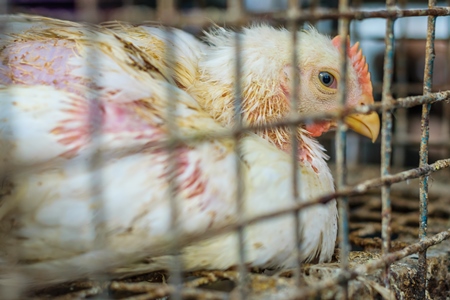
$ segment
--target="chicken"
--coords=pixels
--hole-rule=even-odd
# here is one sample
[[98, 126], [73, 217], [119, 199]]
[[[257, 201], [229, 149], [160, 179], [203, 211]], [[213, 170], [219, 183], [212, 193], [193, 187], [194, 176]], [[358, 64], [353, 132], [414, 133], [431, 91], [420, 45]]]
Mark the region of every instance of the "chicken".
[[[292, 169], [287, 128], [242, 134], [237, 145], [231, 138], [213, 139], [214, 135], [227, 133], [233, 124], [233, 33], [221, 28], [207, 34], [207, 45], [180, 31], [174, 31], [175, 42], [170, 40], [162, 28], [122, 26], [94, 26], [29, 16], [13, 16], [10, 30], [1, 38], [0, 93], [0, 173], [5, 174], [0, 209], [0, 251], [2, 259], [16, 265], [16, 269], [24, 274], [29, 286], [41, 286], [79, 278], [102, 272], [128, 275], [169, 268], [172, 258], [169, 254], [172, 243], [170, 197], [172, 193], [170, 181], [175, 182], [178, 227], [182, 236], [180, 256], [185, 270], [225, 269], [239, 264], [237, 233], [233, 232], [193, 243], [189, 243], [189, 237], [236, 222], [237, 196], [236, 161], [241, 165], [244, 219], [295, 206], [296, 200], [292, 195]], [[243, 117], [246, 125], [259, 125], [282, 119], [289, 114], [290, 49], [288, 32], [261, 25], [243, 30]], [[301, 73], [299, 113], [337, 109], [337, 81], [339, 77], [339, 37], [332, 40], [311, 29], [300, 33], [299, 68]], [[284, 268], [296, 265], [295, 218], [290, 214], [249, 225], [244, 232], [246, 265], [267, 268]], [[333, 120], [326, 120], [301, 126], [298, 131], [299, 147], [298, 180], [301, 202], [334, 192], [333, 182], [323, 147], [313, 138], [335, 126]], [[303, 261], [329, 262], [334, 251], [337, 229], [337, 212], [335, 200], [325, 204], [312, 206], [300, 212], [301, 252]], [[372, 103], [370, 76], [361, 53], [356, 45], [349, 50], [348, 106]], [[375, 140], [378, 134], [379, 124], [377, 114], [348, 116], [349, 127]], [[164, 58], [164, 45], [170, 45], [180, 57], [172, 71]], [[177, 130], [172, 132], [168, 116], [168, 102], [177, 99], [172, 113]], [[172, 160], [165, 145], [173, 145], [176, 159]], [[176, 145], [170, 144], [174, 134], [185, 139]], [[200, 142], [188, 137], [206, 137]]]
[[[257, 26], [244, 29], [241, 35], [242, 43], [243, 119], [247, 125], [262, 125], [280, 120], [288, 116], [292, 70], [291, 34], [287, 30], [274, 28], [267, 26]], [[299, 44], [298, 49], [299, 72], [301, 77], [298, 87], [299, 105], [296, 112], [307, 113], [332, 111], [338, 109], [337, 84], [340, 78], [339, 49], [341, 42], [339, 35], [332, 40], [312, 28], [307, 31], [300, 31], [298, 35]], [[233, 47], [235, 40], [233, 32], [220, 28], [207, 34], [206, 41], [212, 45], [205, 57], [199, 63], [200, 77], [188, 90], [211, 115], [223, 125], [231, 125], [233, 118], [233, 90], [235, 51]], [[348, 72], [347, 101], [348, 107], [373, 104], [372, 87], [367, 65], [357, 43], [348, 50], [349, 61]], [[368, 115], [354, 115], [346, 119], [347, 125], [352, 129], [375, 140], [379, 132], [379, 120], [376, 112]], [[305, 138], [318, 136], [336, 126], [335, 121], [323, 121], [307, 124], [299, 129], [298, 136], [301, 146], [308, 148], [315, 143], [301, 142]], [[262, 136], [281, 149], [290, 150], [289, 135], [287, 127], [264, 131]]]
[[158, 63], [158, 67], [166, 70], [169, 66], [167, 49], [169, 48], [174, 59], [173, 77], [178, 87], [185, 89], [191, 85], [198, 76], [198, 61], [206, 49], [206, 45], [191, 35], [181, 30], [174, 28], [170, 28], [170, 31], [160, 27], [150, 26], [134, 26], [130, 24], [116, 21], [101, 24], [103, 28], [107, 28], [111, 30], [122, 39], [132, 44], [155, 59]]

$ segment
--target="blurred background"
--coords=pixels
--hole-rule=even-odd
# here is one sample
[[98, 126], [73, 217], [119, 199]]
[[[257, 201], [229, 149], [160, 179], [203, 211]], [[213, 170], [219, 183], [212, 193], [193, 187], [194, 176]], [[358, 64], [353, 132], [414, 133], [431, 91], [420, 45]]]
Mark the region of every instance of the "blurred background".
[[[97, 22], [112, 20], [119, 20], [137, 23], [152, 21], [157, 22], [161, 20], [161, 9], [173, 1], [161, 0], [28, 0], [10, 0], [5, 10], [9, 13], [30, 13], [70, 20]], [[393, 97], [403, 97], [423, 94], [423, 74], [425, 58], [425, 44], [427, 17], [401, 18], [395, 22], [395, 59]], [[234, 1], [218, 0], [174, 0], [177, 10], [177, 16], [174, 25], [198, 35], [213, 22], [223, 26], [233, 25], [243, 19], [226, 12], [228, 4]], [[351, 42], [359, 41], [368, 62], [374, 86], [375, 99], [380, 101], [383, 69], [384, 41], [386, 20], [377, 18], [351, 22]], [[394, 112], [393, 165], [400, 167], [418, 166], [419, 158], [420, 122], [421, 107], [417, 106], [411, 109], [399, 109]], [[433, 91], [450, 90], [450, 17], [438, 17], [436, 26], [435, 63], [433, 82]], [[430, 162], [443, 158], [450, 157], [450, 106], [442, 102], [433, 105], [430, 120]], [[374, 147], [369, 141], [349, 132], [347, 152], [349, 165], [361, 163], [379, 164], [380, 160], [380, 139]], [[282, 18], [275, 22], [271, 17], [286, 10], [288, 5], [288, 0], [244, 0], [245, 12], [249, 19], [265, 20], [276, 25], [285, 25]], [[298, 2], [302, 9], [315, 11], [337, 8], [338, 0], [320, 1], [304, 0]], [[355, 0], [350, 3], [353, 9], [372, 10], [384, 9], [384, 2]], [[322, 32], [334, 36], [337, 31], [337, 20], [323, 20], [313, 24]], [[397, 7], [405, 9], [426, 9], [426, 1], [410, 1], [400, 0]], [[320, 139], [328, 150], [333, 160], [334, 153], [333, 133], [329, 133]], [[450, 1], [438, 1], [437, 6], [450, 6]]]

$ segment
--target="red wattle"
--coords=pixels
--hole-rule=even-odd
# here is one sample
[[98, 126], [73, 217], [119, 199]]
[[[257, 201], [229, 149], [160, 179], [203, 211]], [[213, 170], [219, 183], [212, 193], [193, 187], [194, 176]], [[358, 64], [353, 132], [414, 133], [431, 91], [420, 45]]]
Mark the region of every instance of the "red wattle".
[[320, 122], [316, 122], [306, 125], [306, 129], [313, 137], [317, 137], [321, 136], [324, 132], [326, 132], [330, 130], [331, 124], [329, 121], [318, 121]]

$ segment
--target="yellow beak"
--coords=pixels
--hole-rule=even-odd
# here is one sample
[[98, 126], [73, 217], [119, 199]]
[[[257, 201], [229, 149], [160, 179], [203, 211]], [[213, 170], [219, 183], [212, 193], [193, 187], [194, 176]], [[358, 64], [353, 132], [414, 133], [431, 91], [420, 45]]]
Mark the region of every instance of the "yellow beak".
[[357, 133], [370, 138], [374, 143], [377, 138], [379, 134], [380, 128], [380, 120], [378, 115], [376, 112], [372, 112], [368, 114], [354, 114], [347, 116], [344, 120], [348, 127]]
[[[372, 112], [368, 114], [351, 114], [344, 118], [344, 122], [346, 123], [349, 128], [358, 133], [369, 138], [374, 142], [377, 138], [379, 134], [380, 128], [380, 120], [378, 115], [376, 112]], [[371, 92], [362, 95], [358, 100], [358, 105], [370, 105], [374, 103], [374, 99]]]

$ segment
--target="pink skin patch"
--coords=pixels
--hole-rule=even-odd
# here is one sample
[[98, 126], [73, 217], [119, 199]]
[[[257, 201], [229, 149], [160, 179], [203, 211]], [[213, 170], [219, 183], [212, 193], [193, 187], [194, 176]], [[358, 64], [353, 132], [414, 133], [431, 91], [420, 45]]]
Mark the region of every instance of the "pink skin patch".
[[67, 40], [47, 40], [45, 41], [31, 41], [23, 42], [19, 41], [11, 44], [1, 51], [0, 58], [0, 83], [6, 85], [13, 83], [15, 84], [34, 85], [44, 85], [53, 86], [58, 89], [62, 89], [66, 91], [76, 93], [80, 95], [83, 87], [92, 85], [86, 79], [72, 75], [71, 72], [76, 68], [68, 63], [70, 59], [79, 55], [75, 47], [75, 43]]
[[[60, 121], [54, 129], [50, 132], [58, 137], [58, 142], [66, 146], [68, 150], [60, 156], [67, 158], [71, 158], [77, 155], [81, 149], [87, 146], [91, 141], [93, 133], [97, 125], [102, 134], [110, 134], [117, 139], [124, 139], [125, 146], [130, 140], [131, 132], [134, 140], [143, 140], [143, 144], [148, 144], [156, 142], [162, 139], [165, 133], [163, 128], [151, 124], [136, 114], [135, 109], [142, 104], [138, 102], [132, 103], [92, 102], [80, 97], [73, 97], [71, 102], [67, 103], [67, 107], [61, 111], [67, 115], [64, 120]], [[94, 117], [90, 117], [93, 113]]]
[[[56, 125], [50, 133], [56, 136], [58, 142], [68, 149], [59, 156], [69, 159], [78, 155], [80, 151], [90, 143], [95, 127], [99, 125], [99, 129], [104, 134], [116, 134], [117, 138], [129, 139], [129, 135], [122, 133], [132, 133], [135, 140], [142, 140], [149, 144], [162, 140], [166, 134], [163, 128], [144, 119], [135, 112], [137, 108], [142, 109], [142, 102], [126, 103], [109, 102], [107, 96], [99, 102], [90, 101], [85, 98], [83, 87], [98, 89], [88, 79], [73, 75], [72, 71], [77, 68], [69, 64], [70, 59], [79, 56], [75, 43], [68, 40], [55, 40], [40, 41], [18, 41], [9, 45], [0, 52], [0, 84], [46, 85], [78, 95], [80, 97], [73, 97], [62, 111], [67, 117]], [[188, 153], [190, 149], [183, 147], [180, 151], [177, 175], [182, 178], [178, 188], [187, 194], [186, 198], [192, 198], [204, 193], [206, 185], [199, 162], [188, 161]], [[207, 201], [202, 203], [201, 209], [207, 209]]]
[[10, 44], [0, 52], [0, 84], [46, 85], [78, 95], [73, 97], [65, 106], [61, 113], [68, 116], [54, 127], [51, 133], [57, 136], [58, 142], [66, 146], [68, 150], [60, 156], [70, 158], [76, 156], [80, 150], [88, 145], [91, 140], [91, 136], [97, 125], [103, 133], [116, 134], [117, 138], [130, 138], [125, 133], [133, 133], [133, 139], [146, 139], [149, 143], [159, 140], [164, 134], [163, 130], [140, 117], [136, 112], [136, 108], [142, 105], [140, 101], [124, 104], [108, 102], [108, 95], [104, 96], [100, 102], [93, 101], [86, 98], [85, 87], [99, 90], [88, 78], [73, 75], [73, 71], [78, 67], [71, 65], [70, 60], [79, 56], [75, 42], [68, 40], [49, 39], [44, 41], [18, 41]]
[[90, 127], [88, 124], [89, 108], [83, 99], [78, 98], [74, 98], [62, 112], [68, 115], [67, 118], [59, 122], [57, 126], [50, 131], [50, 133], [56, 135], [59, 143], [66, 146], [68, 150], [59, 156], [69, 159], [76, 156], [79, 150], [88, 144], [90, 140]]
[[304, 146], [300, 146], [298, 154], [299, 156], [299, 161], [304, 163], [307, 162], [308, 162], [314, 171], [315, 173], [319, 173], [319, 171], [313, 164], [313, 159], [311, 155], [310, 149], [309, 149], [303, 145]]
[[[193, 161], [189, 159], [189, 151], [193, 150], [186, 147], [181, 147], [176, 150], [176, 168], [175, 175], [177, 179], [176, 181], [177, 185], [176, 188], [179, 193], [182, 191], [183, 195], [188, 199], [193, 198], [205, 192], [207, 182], [205, 180], [200, 167], [199, 161]], [[169, 170], [165, 169], [167, 170], [158, 178], [165, 178], [169, 179]], [[207, 205], [209, 201], [200, 205], [202, 210], [206, 209]], [[165, 160], [166, 169], [169, 163]], [[161, 155], [166, 155], [166, 154], [161, 151]]]

